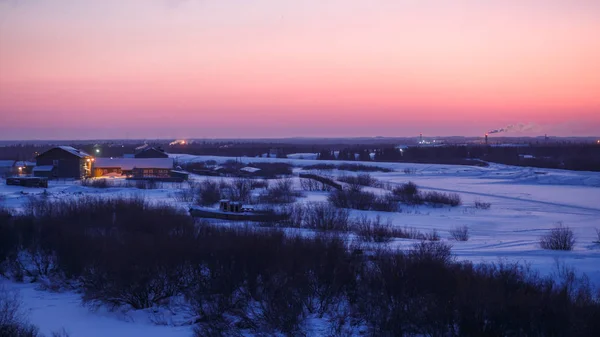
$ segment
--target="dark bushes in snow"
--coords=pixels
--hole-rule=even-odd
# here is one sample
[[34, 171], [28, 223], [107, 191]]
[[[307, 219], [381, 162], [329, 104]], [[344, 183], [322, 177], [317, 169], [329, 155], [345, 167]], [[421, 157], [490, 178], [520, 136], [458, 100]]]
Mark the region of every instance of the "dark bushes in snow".
[[569, 227], [565, 226], [561, 223], [558, 223], [555, 228], [552, 229], [546, 234], [541, 237], [539, 242], [542, 249], [557, 250], [564, 250], [569, 251], [573, 249], [576, 241], [573, 231]]
[[4, 287], [0, 286], [0, 337], [41, 337], [38, 331], [38, 328], [28, 323], [21, 307], [20, 298], [16, 292], [6, 290]]
[[450, 229], [450, 234], [453, 239], [457, 241], [468, 241], [469, 237], [469, 233], [468, 226], [458, 226], [451, 230]]
[[428, 204], [437, 207], [446, 205], [453, 207], [460, 206], [462, 202], [459, 194], [455, 193], [444, 193], [435, 191], [425, 192], [421, 192], [417, 186], [412, 181], [393, 188], [392, 192], [400, 202], [410, 205], [415, 205]]
[[378, 182], [377, 180], [373, 178], [370, 174], [366, 173], [360, 173], [362, 174], [354, 175], [343, 175], [338, 177], [337, 180], [346, 183], [350, 185], [355, 185], [371, 187], [376, 185]]
[[424, 202], [434, 206], [442, 206], [447, 205], [452, 207], [461, 206], [461, 199], [459, 194], [455, 193], [445, 193], [433, 191], [423, 193], [422, 198]]
[[208, 179], [201, 182], [198, 187], [198, 194], [197, 203], [200, 205], [207, 206], [216, 204], [221, 198], [221, 193], [219, 185], [217, 182]]
[[334, 188], [333, 187], [325, 183], [318, 181], [314, 179], [306, 178], [301, 178], [300, 181], [300, 186], [302, 190], [307, 191], [323, 191], [327, 192], [332, 190]]
[[[40, 261], [51, 261], [46, 272], [73, 282], [88, 302], [140, 308], [163, 305], [170, 295], [186, 299], [196, 314], [197, 336], [254, 334], [273, 335], [300, 335], [310, 333], [304, 329], [309, 319], [321, 318], [326, 329], [344, 335], [345, 329], [361, 330], [365, 336], [600, 336], [600, 306], [589, 284], [571, 272], [565, 272], [559, 281], [542, 277], [519, 265], [473, 264], [455, 261], [450, 252], [450, 246], [438, 241], [418, 243], [407, 251], [381, 249], [368, 251], [348, 243], [345, 238], [322, 232], [312, 235], [291, 235], [276, 229], [219, 226], [206, 223], [193, 223], [189, 216], [169, 207], [149, 204], [139, 199], [105, 199], [83, 198], [78, 200], [31, 202], [24, 213], [11, 216], [1, 223], [1, 230], [17, 242], [9, 247], [8, 260], [35, 252]], [[313, 205], [309, 226], [318, 229], [344, 228], [348, 227], [347, 210], [334, 208], [327, 204]], [[37, 272], [24, 264], [26, 277]]]
[[405, 204], [412, 205], [418, 205], [424, 203], [419, 193], [418, 187], [413, 182], [409, 182], [396, 187], [392, 191], [393, 195], [398, 198], [399, 201]]
[[276, 181], [263, 192], [260, 196], [260, 200], [262, 203], [275, 204], [289, 204], [295, 202], [297, 198], [302, 196], [302, 193], [294, 190], [293, 180], [289, 179], [281, 179]]
[[484, 202], [480, 200], [476, 200], [474, 203], [476, 209], [482, 209], [487, 210], [491, 208], [491, 203], [487, 202]]

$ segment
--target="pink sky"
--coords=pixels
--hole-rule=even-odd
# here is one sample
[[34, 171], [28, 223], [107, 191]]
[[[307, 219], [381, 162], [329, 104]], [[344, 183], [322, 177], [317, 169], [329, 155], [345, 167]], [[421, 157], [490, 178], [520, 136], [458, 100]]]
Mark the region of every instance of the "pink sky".
[[92, 1], [58, 0], [0, 0], [0, 139], [103, 138], [354, 136], [412, 136], [421, 132], [432, 135], [480, 135], [489, 130], [516, 123], [534, 123], [540, 126], [529, 134], [578, 135], [600, 135], [600, 0], [513, 0], [491, 1], [469, 0], [442, 1], [426, 0], [114, 0]]

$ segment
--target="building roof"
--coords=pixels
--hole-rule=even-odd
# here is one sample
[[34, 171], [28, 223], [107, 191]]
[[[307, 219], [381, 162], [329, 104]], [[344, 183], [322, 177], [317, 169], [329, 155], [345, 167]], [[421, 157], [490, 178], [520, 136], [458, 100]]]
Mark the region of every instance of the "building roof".
[[0, 167], [12, 167], [14, 165], [15, 161], [13, 160], [0, 160]]
[[131, 170], [135, 168], [146, 168], [169, 169], [173, 168], [173, 158], [96, 158], [93, 164], [94, 168], [120, 168], [127, 171]]
[[36, 162], [22, 161], [16, 161], [14, 165], [15, 166], [23, 167], [36, 166]]
[[89, 154], [85, 152], [74, 148], [70, 146], [60, 146], [56, 147], [59, 148], [72, 154], [80, 158], [90, 157], [90, 155]]
[[33, 172], [50, 172], [55, 168], [51, 165], [44, 165], [42, 166], [36, 166], [33, 170]]

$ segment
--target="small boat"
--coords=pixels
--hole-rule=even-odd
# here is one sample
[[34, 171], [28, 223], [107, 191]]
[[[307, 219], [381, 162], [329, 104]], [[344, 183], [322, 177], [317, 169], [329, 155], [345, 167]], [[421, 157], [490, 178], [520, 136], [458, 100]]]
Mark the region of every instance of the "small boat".
[[285, 213], [280, 213], [270, 210], [255, 210], [251, 208], [244, 207], [238, 202], [232, 202], [228, 200], [221, 200], [219, 209], [196, 206], [192, 206], [189, 211], [191, 216], [201, 218], [212, 218], [236, 221], [276, 222], [288, 219], [290, 215]]

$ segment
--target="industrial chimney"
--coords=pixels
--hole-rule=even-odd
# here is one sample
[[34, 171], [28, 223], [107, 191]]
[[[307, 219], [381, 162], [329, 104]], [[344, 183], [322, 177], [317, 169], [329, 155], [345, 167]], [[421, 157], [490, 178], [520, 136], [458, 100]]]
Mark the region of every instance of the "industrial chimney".
[[488, 145], [488, 133], [486, 133], [485, 136], [485, 144]]

